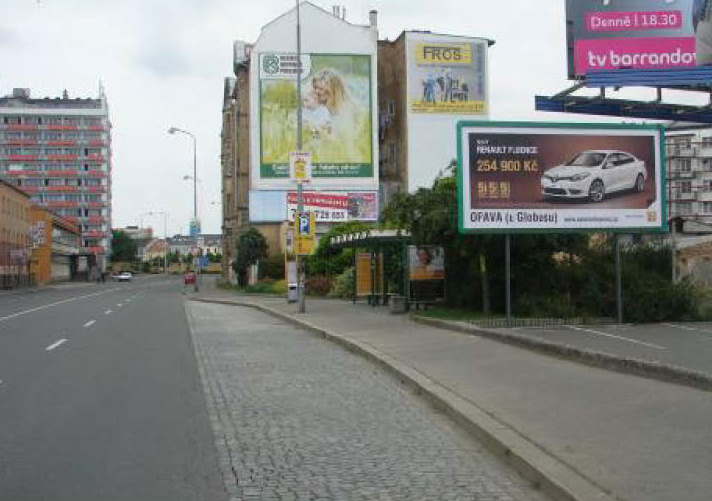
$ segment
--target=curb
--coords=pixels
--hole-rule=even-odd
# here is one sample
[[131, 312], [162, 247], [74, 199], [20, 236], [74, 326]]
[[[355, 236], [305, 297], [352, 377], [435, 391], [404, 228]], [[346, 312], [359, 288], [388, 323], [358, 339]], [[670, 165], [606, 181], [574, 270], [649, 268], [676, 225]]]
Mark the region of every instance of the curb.
[[492, 414], [407, 365], [367, 344], [351, 340], [316, 326], [306, 321], [259, 304], [244, 301], [201, 298], [189, 298], [193, 301], [253, 308], [316, 334], [374, 362], [395, 376], [399, 382], [416, 394], [425, 398], [429, 403], [452, 419], [467, 432], [475, 437], [544, 493], [559, 501], [615, 501], [616, 498], [578, 471], [498, 419]]
[[624, 358], [604, 352], [592, 351], [560, 343], [554, 343], [510, 332], [502, 332], [476, 327], [470, 327], [454, 323], [449, 321], [412, 316], [412, 320], [421, 324], [447, 329], [483, 337], [500, 342], [563, 359], [570, 360], [599, 368], [690, 387], [706, 391], [712, 391], [712, 375], [672, 365], [667, 365], [635, 358]]

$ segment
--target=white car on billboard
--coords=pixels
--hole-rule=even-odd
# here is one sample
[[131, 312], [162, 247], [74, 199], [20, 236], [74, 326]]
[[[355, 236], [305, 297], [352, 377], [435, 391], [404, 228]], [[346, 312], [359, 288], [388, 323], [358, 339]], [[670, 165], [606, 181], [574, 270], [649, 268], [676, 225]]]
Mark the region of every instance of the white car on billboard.
[[593, 202], [600, 202], [609, 194], [625, 190], [633, 190], [640, 193], [645, 189], [647, 177], [647, 169], [643, 161], [626, 152], [610, 150], [589, 150], [578, 153], [566, 163], [550, 168], [544, 172], [541, 179], [542, 196], [546, 199], [587, 199]]

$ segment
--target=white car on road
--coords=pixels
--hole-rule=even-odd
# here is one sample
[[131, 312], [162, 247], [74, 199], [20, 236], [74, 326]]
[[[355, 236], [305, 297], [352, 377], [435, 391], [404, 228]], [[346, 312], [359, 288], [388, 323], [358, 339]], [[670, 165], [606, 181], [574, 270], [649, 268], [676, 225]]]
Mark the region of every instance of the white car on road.
[[132, 273], [127, 271], [124, 271], [116, 275], [116, 280], [122, 282], [120, 281], [125, 281], [130, 282], [132, 279]]
[[542, 194], [544, 198], [577, 199], [587, 198], [592, 202], [601, 202], [607, 194], [625, 190], [633, 190], [640, 193], [645, 189], [647, 177], [647, 169], [643, 161], [626, 152], [610, 150], [590, 150], [578, 153], [571, 159], [563, 164], [549, 169], [544, 172], [541, 179]]

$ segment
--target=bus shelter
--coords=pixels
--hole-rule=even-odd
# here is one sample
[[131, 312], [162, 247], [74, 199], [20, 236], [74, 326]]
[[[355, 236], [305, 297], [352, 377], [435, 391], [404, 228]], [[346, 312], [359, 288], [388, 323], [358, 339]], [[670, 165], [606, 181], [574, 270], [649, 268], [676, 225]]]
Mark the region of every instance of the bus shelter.
[[408, 231], [400, 229], [370, 229], [339, 235], [331, 237], [329, 241], [329, 247], [336, 249], [354, 248], [353, 264], [355, 272], [355, 279], [353, 299], [354, 304], [359, 297], [365, 297], [369, 303], [374, 306], [380, 304], [385, 305], [394, 297], [400, 297], [406, 307], [410, 294], [409, 287], [408, 246], [411, 242], [411, 236]]

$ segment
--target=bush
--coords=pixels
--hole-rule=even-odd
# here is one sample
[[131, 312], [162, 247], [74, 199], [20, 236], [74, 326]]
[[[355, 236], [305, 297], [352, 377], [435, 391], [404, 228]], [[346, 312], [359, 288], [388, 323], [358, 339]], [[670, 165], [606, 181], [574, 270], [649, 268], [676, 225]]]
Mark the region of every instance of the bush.
[[328, 295], [331, 289], [331, 282], [328, 277], [324, 276], [315, 276], [307, 279], [306, 284], [306, 288], [307, 294], [317, 296], [324, 296]]
[[281, 280], [285, 278], [285, 254], [277, 254], [279, 255], [274, 255], [264, 258], [259, 261], [259, 278], [263, 279], [267, 278], [277, 280]]
[[355, 289], [355, 271], [353, 267], [347, 269], [335, 278], [331, 290], [330, 296], [332, 297], [348, 299], [353, 297]]

